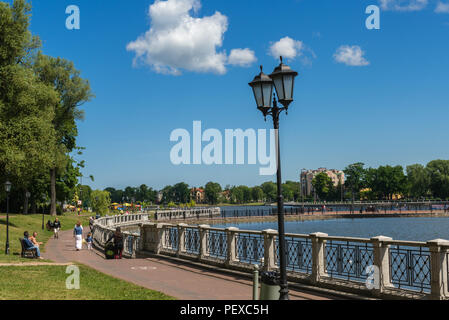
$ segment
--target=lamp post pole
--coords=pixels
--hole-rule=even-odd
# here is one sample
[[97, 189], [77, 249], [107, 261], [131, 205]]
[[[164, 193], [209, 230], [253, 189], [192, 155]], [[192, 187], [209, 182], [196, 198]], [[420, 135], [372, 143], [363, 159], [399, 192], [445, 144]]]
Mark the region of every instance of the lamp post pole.
[[9, 255], [10, 251], [9, 244], [9, 192], [7, 192], [7, 221], [6, 242], [5, 254], [8, 255]]
[[44, 207], [42, 207], [42, 230], [44, 230]]
[[280, 271], [280, 284], [281, 288], [280, 293], [280, 300], [289, 300], [289, 296], [287, 279], [286, 268], [285, 232], [284, 209], [283, 201], [282, 188], [281, 165], [280, 150], [279, 127], [279, 116], [282, 111], [282, 108], [278, 108], [276, 99], [273, 99], [273, 104], [272, 113], [273, 123], [275, 131], [276, 150], [277, 156], [277, 200], [278, 220], [279, 242], [279, 249]]
[[[277, 197], [279, 252], [280, 279], [280, 300], [289, 300], [286, 266], [286, 250], [283, 201], [282, 190], [281, 164], [279, 130], [279, 117], [283, 110], [288, 112], [288, 108], [293, 99], [294, 78], [299, 74], [283, 64], [282, 57], [280, 57], [281, 62], [279, 66], [275, 68], [272, 74], [268, 75], [264, 74], [261, 65], [261, 72], [248, 84], [252, 87], [258, 110], [262, 112], [265, 118], [269, 115], [272, 117], [275, 131], [275, 136], [277, 163]], [[273, 91], [273, 86], [276, 90], [278, 100], [274, 97], [272, 101]], [[278, 101], [283, 106], [278, 108]]]
[[9, 255], [10, 251], [9, 242], [9, 197], [11, 188], [11, 184], [8, 180], [5, 184], [5, 190], [7, 194], [7, 217], [6, 236], [6, 241], [5, 254], [8, 255]]

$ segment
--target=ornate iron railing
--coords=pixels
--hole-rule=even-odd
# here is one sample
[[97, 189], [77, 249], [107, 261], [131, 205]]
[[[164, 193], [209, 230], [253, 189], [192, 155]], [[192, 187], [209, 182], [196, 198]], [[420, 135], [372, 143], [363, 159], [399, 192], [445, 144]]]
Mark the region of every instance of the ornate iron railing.
[[264, 256], [264, 239], [262, 234], [258, 233], [246, 233], [240, 232], [236, 234], [235, 245], [236, 257], [238, 261], [251, 264], [256, 263], [260, 263]]
[[[310, 238], [301, 238], [287, 235], [285, 238], [286, 244], [287, 263], [286, 267], [288, 271], [298, 272], [310, 274], [312, 271], [312, 244]], [[276, 265], [279, 266], [279, 242], [277, 238], [275, 241]]]
[[220, 259], [226, 259], [228, 250], [227, 245], [227, 233], [223, 230], [214, 230], [206, 230], [206, 252], [208, 256]]
[[[378, 237], [367, 239], [329, 236], [321, 232], [308, 235], [286, 234], [286, 261], [290, 281], [309, 279], [315, 284], [332, 281], [341, 286], [348, 286], [354, 289], [354, 282], [366, 283], [366, 290], [377, 290], [377, 294], [397, 294], [401, 296], [449, 298], [449, 242], [439, 239], [427, 242], [398, 241], [385, 237]], [[251, 231], [234, 228], [222, 229], [205, 226], [195, 226], [149, 223], [139, 224], [140, 236], [136, 234], [137, 228], [129, 221], [143, 221], [137, 216], [123, 219], [114, 226], [110, 223], [121, 220], [114, 217], [106, 218], [95, 223], [93, 236], [96, 243], [103, 246], [113, 233], [116, 226], [120, 225], [125, 232], [125, 252], [128, 256], [135, 257], [136, 253], [141, 250], [161, 254], [169, 254], [176, 250], [180, 258], [194, 258], [205, 263], [218, 263], [224, 267], [237, 267], [248, 271], [253, 270], [252, 264], [258, 264], [266, 270], [275, 270], [279, 268], [279, 248], [278, 235], [275, 230]], [[374, 273], [379, 271], [378, 284], [370, 288], [368, 281]], [[142, 240], [143, 248], [139, 247]]]
[[199, 254], [200, 244], [199, 228], [186, 228], [185, 231], [184, 235], [185, 239], [185, 251], [190, 254]]
[[374, 264], [374, 253], [372, 244], [367, 242], [359, 242], [335, 240], [327, 240], [325, 244], [325, 270], [328, 276], [332, 278], [336, 278], [359, 281], [365, 282], [369, 275], [369, 270], [366, 269]]
[[165, 229], [164, 235], [163, 248], [170, 251], [177, 251], [178, 249], [179, 240], [178, 229], [177, 227], [172, 227], [170, 226]]
[[426, 292], [430, 292], [431, 284], [431, 259], [429, 249], [423, 246], [415, 247], [399, 245], [391, 245], [389, 252], [390, 278], [391, 283], [400, 288], [418, 291], [422, 293]]

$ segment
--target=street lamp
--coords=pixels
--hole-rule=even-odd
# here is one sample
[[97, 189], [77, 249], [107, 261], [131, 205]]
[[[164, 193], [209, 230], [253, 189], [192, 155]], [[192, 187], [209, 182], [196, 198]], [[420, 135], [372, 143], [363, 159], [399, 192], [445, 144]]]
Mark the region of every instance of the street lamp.
[[5, 189], [5, 190], [7, 194], [7, 222], [6, 239], [6, 243], [5, 254], [8, 255], [9, 253], [9, 195], [11, 190], [12, 184], [12, 183], [8, 181], [4, 183]]
[[[281, 165], [280, 156], [279, 129], [279, 117], [284, 109], [288, 113], [288, 108], [293, 99], [294, 80], [298, 73], [294, 71], [288, 66], [284, 64], [282, 57], [280, 57], [281, 63], [269, 76], [263, 73], [263, 66], [260, 67], [261, 71], [249, 84], [253, 90], [254, 95], [258, 109], [262, 112], [266, 120], [267, 115], [271, 115], [275, 131], [277, 160], [277, 196], [278, 218], [279, 244], [280, 274], [280, 300], [289, 300], [286, 267], [286, 250], [284, 220], [283, 200], [282, 191]], [[274, 85], [278, 98], [274, 97], [272, 98]], [[282, 107], [278, 107], [278, 100]]]
[[28, 190], [25, 194], [26, 200], [24, 209], [24, 213], [27, 214], [28, 214], [28, 207], [29, 199], [31, 196], [31, 194]]

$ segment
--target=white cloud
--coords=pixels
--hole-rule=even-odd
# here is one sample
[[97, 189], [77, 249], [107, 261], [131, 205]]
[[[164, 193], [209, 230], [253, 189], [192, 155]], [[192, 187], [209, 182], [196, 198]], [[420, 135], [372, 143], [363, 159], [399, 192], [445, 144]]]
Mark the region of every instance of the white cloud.
[[243, 49], [232, 49], [228, 58], [228, 64], [233, 65], [241, 66], [243, 67], [247, 67], [249, 66], [256, 61], [257, 61], [254, 51], [251, 50], [247, 48]]
[[304, 45], [302, 41], [295, 40], [287, 36], [283, 38], [278, 41], [271, 44], [269, 51], [270, 55], [277, 59], [281, 56], [288, 59], [293, 59], [298, 56], [301, 56], [304, 48]]
[[342, 63], [349, 66], [366, 66], [370, 64], [363, 56], [365, 54], [359, 46], [350, 46], [344, 45], [339, 47], [334, 55], [334, 59], [339, 63]]
[[439, 1], [435, 10], [436, 13], [449, 13], [449, 3], [444, 3], [440, 1]]
[[428, 2], [428, 0], [380, 0], [381, 7], [383, 10], [402, 11], [419, 11], [423, 9], [427, 6]]
[[226, 16], [217, 11], [212, 16], [194, 17], [191, 13], [197, 13], [201, 6], [200, 0], [156, 0], [149, 8], [149, 14], [151, 21], [150, 29], [136, 40], [127, 44], [127, 50], [135, 52], [134, 64], [141, 62], [150, 66], [158, 73], [178, 75], [184, 70], [196, 72], [210, 72], [220, 74], [226, 73], [226, 66], [228, 59], [225, 51], [217, 51], [222, 47], [224, 35], [228, 27], [228, 20]]

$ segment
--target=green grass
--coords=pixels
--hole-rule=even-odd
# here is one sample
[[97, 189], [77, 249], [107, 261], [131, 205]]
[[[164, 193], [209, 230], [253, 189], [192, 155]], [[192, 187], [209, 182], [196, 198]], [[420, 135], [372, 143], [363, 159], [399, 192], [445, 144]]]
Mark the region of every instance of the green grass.
[[80, 272], [80, 289], [66, 289], [66, 278], [71, 275], [65, 273], [67, 267], [63, 266], [44, 266], [0, 267], [0, 300], [173, 300], [175, 299], [162, 293], [144, 288], [110, 276], [101, 273], [83, 265], [78, 265]]
[[[53, 235], [52, 231], [42, 230], [42, 214], [28, 215], [10, 214], [9, 219], [10, 226], [9, 229], [9, 233], [10, 255], [5, 255], [6, 235], [6, 217], [0, 219], [0, 263], [37, 262], [32, 259], [24, 259], [20, 257], [21, 250], [21, 246], [18, 239], [23, 236], [24, 231], [28, 231], [30, 235], [35, 231], [38, 233], [37, 241], [45, 243], [40, 246], [41, 252], [45, 252], [45, 244]], [[79, 219], [82, 222], [83, 226], [88, 226], [89, 217], [79, 217], [73, 213], [67, 213], [65, 216], [57, 216], [61, 222], [62, 230], [71, 230]], [[45, 214], [44, 221], [46, 225], [48, 220], [54, 221], [54, 217]], [[1, 217], [6, 216], [6, 214], [0, 214]]]

